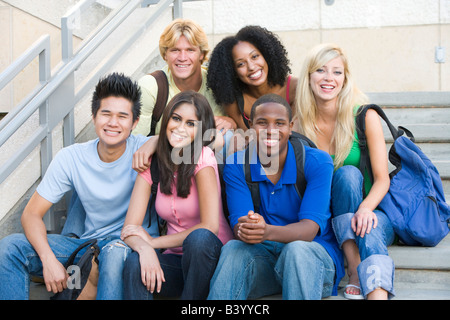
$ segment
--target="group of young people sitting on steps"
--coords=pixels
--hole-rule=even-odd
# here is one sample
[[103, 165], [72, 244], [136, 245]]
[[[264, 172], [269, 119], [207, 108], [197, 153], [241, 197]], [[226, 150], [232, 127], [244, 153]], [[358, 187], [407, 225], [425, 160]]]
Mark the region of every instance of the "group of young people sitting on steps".
[[[96, 299], [152, 299], [156, 296], [186, 299], [252, 299], [281, 293], [284, 299], [321, 299], [338, 293], [338, 286], [345, 273], [344, 255], [347, 261], [348, 284], [343, 293], [347, 299], [386, 299], [394, 296], [394, 265], [386, 248], [394, 241], [394, 233], [388, 218], [377, 207], [389, 188], [387, 156], [381, 123], [375, 111], [369, 110], [366, 116], [366, 134], [374, 179], [372, 185], [363, 185], [363, 177], [358, 168], [360, 155], [355, 119], [359, 106], [368, 102], [367, 98], [354, 84], [346, 56], [341, 48], [333, 44], [321, 44], [313, 48], [306, 57], [298, 77], [292, 76], [286, 48], [275, 34], [260, 26], [246, 26], [235, 35], [224, 38], [210, 51], [206, 34], [198, 24], [188, 19], [177, 19], [168, 25], [160, 37], [160, 53], [166, 64], [162, 70], [166, 79], [167, 100], [161, 118], [151, 120], [161, 86], [153, 75], [146, 75], [137, 82], [120, 73], [109, 74], [99, 80], [92, 97], [92, 118], [97, 138], [88, 142], [71, 145], [58, 152], [24, 210], [21, 219], [24, 233], [8, 235], [0, 241], [0, 299], [29, 299], [30, 274], [43, 277], [47, 290], [54, 293], [65, 290], [69, 276], [63, 264], [75, 249], [88, 239], [97, 239], [100, 249]], [[62, 234], [48, 234], [42, 217], [68, 192], [74, 192]], [[153, 211], [149, 205], [154, 181], [150, 165], [157, 162], [159, 179]], [[167, 222], [167, 232], [160, 233], [158, 219]], [[148, 136], [153, 123], [154, 135]]]

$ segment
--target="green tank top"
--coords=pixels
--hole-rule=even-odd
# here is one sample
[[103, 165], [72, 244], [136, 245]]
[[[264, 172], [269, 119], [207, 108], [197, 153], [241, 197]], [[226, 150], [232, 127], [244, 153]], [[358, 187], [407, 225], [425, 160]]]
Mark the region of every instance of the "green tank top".
[[[359, 146], [359, 139], [357, 133], [355, 129], [355, 138], [352, 145], [350, 152], [346, 159], [344, 161], [343, 165], [352, 165], [358, 168], [359, 168], [361, 153]], [[364, 176], [365, 179], [364, 186], [366, 193], [367, 194], [368, 194], [372, 186], [367, 169], [366, 170]], [[334, 155], [331, 156], [333, 160], [334, 162]]]

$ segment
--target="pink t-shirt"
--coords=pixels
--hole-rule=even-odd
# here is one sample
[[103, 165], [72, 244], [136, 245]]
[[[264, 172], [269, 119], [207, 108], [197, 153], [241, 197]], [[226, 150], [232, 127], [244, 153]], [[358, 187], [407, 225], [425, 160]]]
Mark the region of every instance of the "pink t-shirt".
[[[176, 172], [174, 182], [172, 186], [172, 195], [166, 195], [162, 193], [159, 185], [155, 206], [159, 216], [163, 219], [167, 221], [167, 235], [174, 234], [181, 232], [194, 226], [200, 222], [200, 213], [199, 208], [198, 193], [194, 175], [192, 179], [190, 193], [187, 198], [181, 198], [177, 196], [176, 188], [177, 178]], [[194, 172], [195, 175], [202, 169], [209, 166], [213, 168], [216, 174], [217, 186], [219, 194], [219, 224], [220, 224], [218, 237], [221, 241], [224, 244], [234, 237], [223, 212], [222, 201], [220, 195], [221, 189], [216, 159], [212, 150], [208, 147], [203, 147], [198, 163]], [[140, 174], [150, 185], [152, 183], [150, 168]], [[165, 253], [169, 253], [182, 254], [182, 247], [166, 249]]]

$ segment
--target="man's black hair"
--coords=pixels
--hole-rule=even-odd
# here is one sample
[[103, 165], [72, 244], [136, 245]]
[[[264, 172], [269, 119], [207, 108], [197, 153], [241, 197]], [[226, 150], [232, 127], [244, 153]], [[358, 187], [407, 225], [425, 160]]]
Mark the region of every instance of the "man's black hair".
[[122, 97], [130, 101], [132, 104], [133, 122], [139, 119], [141, 107], [141, 91], [137, 83], [130, 78], [122, 73], [112, 73], [100, 79], [95, 88], [92, 99], [91, 106], [92, 114], [95, 118], [100, 107], [101, 100], [112, 96], [117, 97]]
[[281, 105], [285, 107], [287, 110], [289, 118], [289, 121], [292, 121], [292, 111], [291, 107], [288, 102], [284, 98], [279, 95], [275, 94], [266, 94], [257, 99], [254, 103], [251, 110], [250, 118], [253, 122], [253, 119], [255, 115], [255, 111], [256, 107], [265, 103], [276, 103]]

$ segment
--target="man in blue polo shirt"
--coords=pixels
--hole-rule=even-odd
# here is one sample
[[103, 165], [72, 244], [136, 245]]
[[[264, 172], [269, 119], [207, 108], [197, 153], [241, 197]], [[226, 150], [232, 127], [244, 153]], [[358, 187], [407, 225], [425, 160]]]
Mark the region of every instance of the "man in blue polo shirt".
[[256, 132], [256, 145], [248, 147], [258, 153], [256, 161], [249, 160], [252, 180], [259, 182], [260, 198], [260, 212], [255, 212], [250, 191], [245, 180], [242, 158], [245, 151], [240, 151], [229, 157], [224, 168], [224, 176], [230, 220], [236, 239], [229, 242], [223, 247], [218, 265], [211, 282], [209, 299], [253, 299], [282, 292], [283, 299], [318, 299], [337, 294], [337, 286], [344, 273], [342, 253], [339, 249], [331, 226], [330, 193], [333, 170], [332, 160], [328, 154], [315, 148], [305, 147], [305, 158], [304, 171], [307, 184], [302, 200], [295, 189], [297, 171], [294, 150], [289, 140], [293, 124], [291, 108], [285, 100], [278, 95], [270, 94], [260, 98], [254, 103], [251, 113], [251, 128]]

